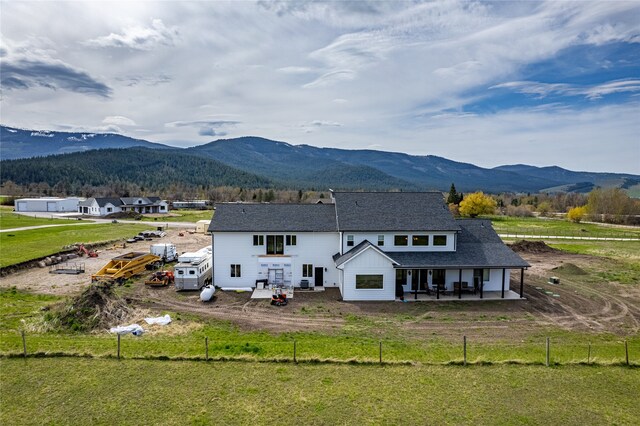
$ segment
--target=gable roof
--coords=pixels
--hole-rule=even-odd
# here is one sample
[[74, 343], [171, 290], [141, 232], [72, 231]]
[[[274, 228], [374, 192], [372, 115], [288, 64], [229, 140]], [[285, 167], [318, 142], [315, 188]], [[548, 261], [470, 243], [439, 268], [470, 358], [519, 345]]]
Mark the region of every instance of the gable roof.
[[448, 267], [483, 268], [493, 267], [498, 268], [525, 268], [530, 266], [527, 262], [505, 245], [492, 227], [490, 220], [474, 219], [457, 219], [462, 231], [458, 234], [456, 252], [387, 252], [387, 254], [399, 263], [402, 268], [444, 268]]
[[461, 230], [444, 202], [442, 192], [335, 192], [333, 196], [335, 200], [338, 228], [341, 232], [356, 231], [456, 231]]
[[215, 203], [215, 212], [208, 230], [210, 232], [337, 232], [335, 213], [335, 208], [333, 204], [281, 204], [259, 203]]
[[386, 253], [373, 244], [367, 240], [364, 240], [353, 248], [342, 255], [336, 253], [333, 257], [336, 267], [339, 267], [344, 264], [356, 257], [368, 249], [372, 249], [389, 260], [391, 263], [398, 264], [395, 260], [390, 257], [388, 253]]

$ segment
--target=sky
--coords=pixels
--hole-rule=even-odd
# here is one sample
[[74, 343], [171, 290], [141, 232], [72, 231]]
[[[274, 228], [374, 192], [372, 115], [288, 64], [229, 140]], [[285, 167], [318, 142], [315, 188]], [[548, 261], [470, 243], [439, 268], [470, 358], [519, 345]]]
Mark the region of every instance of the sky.
[[4, 125], [29, 129], [61, 131], [112, 132], [179, 147], [195, 146], [225, 137], [258, 136], [298, 145], [405, 152], [414, 155], [436, 155], [489, 168], [505, 164], [556, 165], [573, 170], [640, 173], [640, 1], [518, 2], [433, 1], [165, 1], [111, 2], [89, 1], [0, 1], [0, 122]]

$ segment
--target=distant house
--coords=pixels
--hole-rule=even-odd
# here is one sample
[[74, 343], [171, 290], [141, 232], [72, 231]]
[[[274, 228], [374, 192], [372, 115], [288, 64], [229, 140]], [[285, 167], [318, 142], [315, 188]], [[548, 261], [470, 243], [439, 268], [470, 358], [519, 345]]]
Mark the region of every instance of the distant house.
[[67, 198], [49, 197], [42, 197], [40, 198], [28, 198], [16, 199], [14, 203], [15, 211], [20, 212], [77, 212], [79, 203], [81, 202], [81, 198], [71, 197]]
[[[488, 220], [454, 220], [440, 192], [337, 192], [332, 194], [333, 204], [285, 204], [227, 203], [215, 204], [216, 212], [209, 227], [213, 240], [214, 284], [221, 287], [248, 287], [264, 281], [272, 285], [323, 287], [339, 287], [343, 300], [394, 300], [401, 295], [418, 299], [441, 298], [522, 298], [523, 284], [523, 271], [530, 265], [501, 241]], [[519, 294], [510, 290], [510, 275], [512, 268], [521, 270]]]
[[79, 203], [77, 211], [82, 214], [96, 216], [104, 216], [115, 213], [126, 212], [133, 212], [141, 214], [168, 213], [168, 205], [166, 201], [162, 200], [158, 197], [123, 197], [119, 198], [89, 198]]

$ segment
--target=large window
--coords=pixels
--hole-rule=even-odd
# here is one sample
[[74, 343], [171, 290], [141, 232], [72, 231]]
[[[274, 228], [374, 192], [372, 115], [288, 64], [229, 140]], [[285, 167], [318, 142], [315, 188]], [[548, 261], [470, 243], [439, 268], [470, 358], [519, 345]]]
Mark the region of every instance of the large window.
[[363, 289], [377, 289], [375, 290], [383, 289], [383, 275], [356, 275], [356, 289], [360, 290]]
[[380, 246], [384, 246], [384, 235], [378, 235], [378, 240], [377, 245]]
[[415, 246], [428, 246], [429, 244], [429, 239], [428, 235], [413, 235], [412, 240], [412, 245]]
[[266, 254], [271, 255], [280, 255], [284, 254], [284, 235], [267, 235], [267, 239]]
[[256, 246], [260, 246], [264, 245], [264, 236], [262, 235], [253, 235], [253, 245]]
[[354, 236], [352, 235], [347, 235], [347, 246], [351, 247], [354, 246]]
[[436, 246], [446, 246], [447, 244], [447, 236], [445, 235], [434, 235], [433, 240], [433, 245]]
[[313, 265], [311, 264], [303, 264], [302, 267], [302, 276], [305, 277], [312, 277], [313, 275]]
[[483, 269], [483, 281], [486, 282], [490, 281], [490, 269]]
[[397, 246], [407, 246], [408, 244], [408, 236], [406, 235], [395, 235], [394, 238], [394, 245]]
[[289, 246], [293, 246], [297, 244], [297, 236], [295, 235], [286, 235], [286, 245]]
[[241, 265], [239, 264], [231, 264], [231, 277], [241, 277]]

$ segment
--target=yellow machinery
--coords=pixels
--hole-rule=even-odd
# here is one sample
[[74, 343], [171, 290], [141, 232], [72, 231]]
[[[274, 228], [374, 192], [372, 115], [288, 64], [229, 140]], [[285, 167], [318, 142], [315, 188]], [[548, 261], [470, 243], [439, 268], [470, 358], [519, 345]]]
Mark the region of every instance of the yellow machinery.
[[115, 257], [95, 274], [91, 275], [92, 281], [116, 281], [121, 282], [131, 277], [139, 274], [155, 264], [160, 264], [161, 258], [150, 253], [138, 252], [131, 252]]

